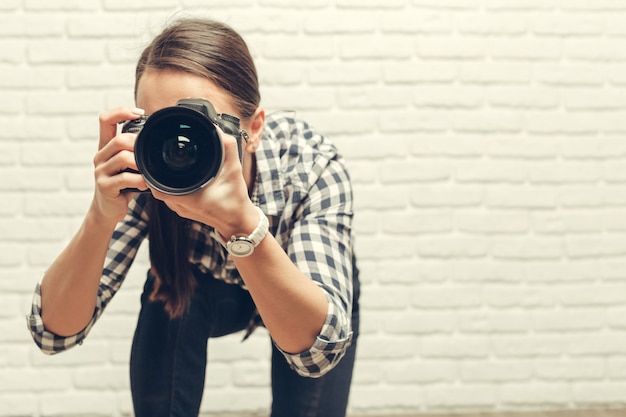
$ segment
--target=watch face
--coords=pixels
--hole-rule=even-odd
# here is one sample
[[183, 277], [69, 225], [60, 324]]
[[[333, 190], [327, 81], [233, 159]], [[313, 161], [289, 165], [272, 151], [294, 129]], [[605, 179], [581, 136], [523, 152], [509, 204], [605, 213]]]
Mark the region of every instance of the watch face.
[[254, 251], [254, 245], [251, 241], [241, 239], [237, 239], [229, 243], [228, 250], [233, 256], [237, 256], [241, 257], [246, 256], [250, 254]]

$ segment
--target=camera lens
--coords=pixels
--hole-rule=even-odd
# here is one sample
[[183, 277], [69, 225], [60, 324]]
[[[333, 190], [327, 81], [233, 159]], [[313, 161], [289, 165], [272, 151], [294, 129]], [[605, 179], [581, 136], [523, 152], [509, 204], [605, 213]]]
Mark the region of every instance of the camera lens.
[[198, 155], [198, 149], [197, 144], [193, 143], [190, 139], [184, 136], [179, 136], [176, 138], [169, 138], [163, 143], [162, 156], [164, 161], [172, 171], [181, 171], [193, 166], [197, 161]]
[[223, 159], [223, 145], [212, 122], [201, 113], [186, 107], [177, 106], [165, 108], [154, 113], [147, 120], [137, 139], [135, 146], [135, 155], [138, 167], [148, 184], [159, 191], [170, 194], [179, 195], [192, 193], [205, 185], [213, 179], [220, 169]]

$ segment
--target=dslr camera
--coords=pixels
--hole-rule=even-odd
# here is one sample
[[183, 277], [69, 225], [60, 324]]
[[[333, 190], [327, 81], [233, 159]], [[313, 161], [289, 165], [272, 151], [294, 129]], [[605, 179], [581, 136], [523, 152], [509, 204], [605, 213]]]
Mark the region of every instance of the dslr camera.
[[[164, 108], [150, 115], [143, 116], [138, 119], [125, 122], [122, 127], [122, 132], [137, 133], [134, 149], [134, 154], [138, 169], [150, 187], [169, 195], [183, 195], [192, 193], [209, 184], [218, 173], [224, 161], [224, 146], [215, 127], [219, 127], [224, 133], [234, 136], [237, 140], [240, 161], [242, 161], [242, 139], [247, 142], [248, 136], [245, 130], [240, 129], [240, 121], [237, 117], [227, 114], [218, 114], [211, 103], [206, 99], [182, 99], [174, 106]], [[126, 189], [122, 191], [139, 191], [135, 189]]]

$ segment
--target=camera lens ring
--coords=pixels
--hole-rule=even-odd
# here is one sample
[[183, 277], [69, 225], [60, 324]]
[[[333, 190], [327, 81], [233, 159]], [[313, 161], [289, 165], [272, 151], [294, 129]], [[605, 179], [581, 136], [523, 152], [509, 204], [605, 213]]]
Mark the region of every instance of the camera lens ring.
[[[139, 170], [150, 187], [167, 194], [174, 195], [183, 195], [192, 193], [209, 184], [215, 177], [221, 168], [224, 157], [224, 148], [215, 126], [207, 116], [193, 109], [182, 106], [175, 106], [162, 109], [150, 115], [138, 136], [135, 145], [135, 158]], [[181, 160], [177, 161], [181, 165], [173, 169], [164, 156], [165, 146], [179, 146]], [[185, 153], [184, 146], [189, 146], [188, 152], [194, 151], [195, 160]]]

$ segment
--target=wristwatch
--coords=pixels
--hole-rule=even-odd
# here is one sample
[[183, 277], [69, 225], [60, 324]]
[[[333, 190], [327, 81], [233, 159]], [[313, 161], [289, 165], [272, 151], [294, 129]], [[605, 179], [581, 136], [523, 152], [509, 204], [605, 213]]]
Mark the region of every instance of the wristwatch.
[[250, 235], [246, 236], [237, 236], [233, 235], [228, 241], [224, 241], [219, 232], [215, 232], [218, 240], [227, 250], [233, 257], [245, 257], [251, 255], [254, 251], [254, 250], [264, 238], [268, 232], [269, 222], [266, 216], [260, 208], [255, 206], [260, 216], [258, 225]]

